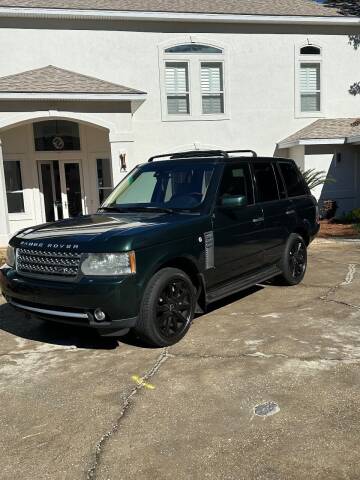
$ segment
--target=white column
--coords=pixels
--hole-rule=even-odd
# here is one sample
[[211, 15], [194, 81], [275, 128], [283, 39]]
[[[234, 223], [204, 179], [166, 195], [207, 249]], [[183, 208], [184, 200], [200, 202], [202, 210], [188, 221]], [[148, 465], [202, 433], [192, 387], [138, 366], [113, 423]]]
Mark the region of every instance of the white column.
[[0, 139], [0, 247], [3, 247], [7, 245], [9, 239], [10, 233], [8, 214], [7, 198], [6, 193], [5, 179], [4, 170], [2, 148], [2, 144]]

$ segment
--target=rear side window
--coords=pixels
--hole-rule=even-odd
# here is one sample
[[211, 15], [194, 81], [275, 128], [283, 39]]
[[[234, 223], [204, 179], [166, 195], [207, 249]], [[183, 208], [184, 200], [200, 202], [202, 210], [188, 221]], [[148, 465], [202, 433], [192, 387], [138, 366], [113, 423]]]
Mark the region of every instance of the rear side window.
[[265, 163], [255, 162], [254, 165], [254, 172], [257, 186], [258, 198], [258, 202], [265, 202], [270, 201], [279, 200], [279, 195], [277, 183], [273, 167], [271, 163]]
[[308, 193], [305, 184], [304, 180], [298, 170], [293, 164], [285, 162], [279, 162], [279, 167], [283, 177], [286, 186], [287, 192], [289, 197], [292, 197], [304, 195]]
[[285, 199], [287, 196], [286, 191], [282, 177], [279, 170], [276, 165], [277, 164], [273, 164], [273, 166], [277, 182], [279, 192], [280, 196], [280, 199]]
[[248, 164], [240, 164], [232, 166], [225, 166], [223, 177], [220, 186], [219, 197], [230, 196], [245, 196], [247, 200], [247, 204], [250, 205], [254, 203], [253, 187], [251, 178], [250, 169]]

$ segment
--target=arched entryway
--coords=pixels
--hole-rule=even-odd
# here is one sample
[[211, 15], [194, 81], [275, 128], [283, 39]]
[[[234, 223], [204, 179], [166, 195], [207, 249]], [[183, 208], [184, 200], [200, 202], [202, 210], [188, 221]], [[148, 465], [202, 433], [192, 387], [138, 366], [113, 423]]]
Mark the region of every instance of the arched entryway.
[[57, 218], [66, 217], [95, 212], [108, 188], [110, 175], [106, 170], [111, 169], [112, 184], [118, 183], [125, 174], [124, 158], [130, 159], [133, 141], [132, 122], [133, 114], [146, 99], [146, 93], [138, 90], [80, 73], [50, 65], [1, 78], [2, 91], [0, 110], [0, 246], [6, 245], [10, 236], [19, 229]]
[[3, 128], [0, 132], [2, 147], [4, 178], [7, 206], [7, 216], [9, 232], [11, 234], [21, 229], [37, 224], [75, 217], [95, 212], [99, 206], [113, 188], [113, 175], [111, 149], [108, 129], [88, 122], [82, 122], [72, 118], [45, 117]]

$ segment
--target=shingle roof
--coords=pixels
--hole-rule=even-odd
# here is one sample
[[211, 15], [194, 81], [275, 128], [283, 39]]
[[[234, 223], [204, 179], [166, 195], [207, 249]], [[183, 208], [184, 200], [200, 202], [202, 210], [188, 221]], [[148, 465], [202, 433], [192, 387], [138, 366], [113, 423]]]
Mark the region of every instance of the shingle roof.
[[337, 118], [335, 119], [321, 119], [316, 121], [292, 135], [281, 141], [278, 145], [295, 143], [301, 140], [314, 139], [322, 139], [349, 138], [360, 135], [360, 118]]
[[124, 11], [155, 12], [203, 13], [255, 15], [306, 16], [337, 16], [341, 15], [336, 9], [327, 7], [312, 0], [195, 0], [84, 0], [0, 0], [0, 7], [48, 8], [61, 9], [59, 8], [72, 9], [107, 10]]
[[50, 65], [45, 67], [28, 71], [4, 77], [0, 77], [0, 93], [53, 93], [106, 94], [140, 94], [145, 93], [127, 87], [109, 82], [89, 76], [66, 70]]

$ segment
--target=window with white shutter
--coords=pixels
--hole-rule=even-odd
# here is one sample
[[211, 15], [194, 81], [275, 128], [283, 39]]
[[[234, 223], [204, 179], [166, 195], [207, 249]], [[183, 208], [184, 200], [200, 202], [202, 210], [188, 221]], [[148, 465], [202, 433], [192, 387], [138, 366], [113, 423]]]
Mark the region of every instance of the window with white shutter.
[[169, 115], [187, 115], [190, 113], [189, 90], [189, 85], [188, 62], [166, 62], [165, 69], [165, 83], [167, 99], [167, 109]]
[[320, 112], [321, 108], [321, 93], [320, 70], [320, 63], [300, 63], [300, 86], [301, 108], [301, 112]]
[[223, 66], [221, 62], [201, 62], [201, 82], [202, 104], [202, 114], [220, 114], [224, 113], [224, 98], [223, 75]]
[[193, 121], [224, 120], [229, 114], [228, 98], [225, 94], [226, 87], [225, 68], [226, 57], [224, 49], [218, 46], [185, 41], [177, 44], [169, 45], [159, 50], [160, 55], [159, 59], [163, 69], [161, 77], [161, 104], [163, 121]]

